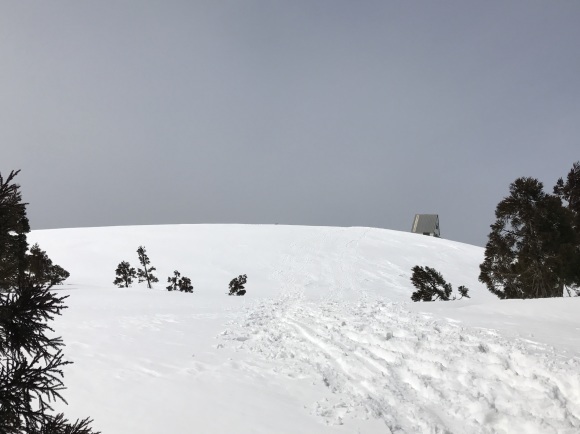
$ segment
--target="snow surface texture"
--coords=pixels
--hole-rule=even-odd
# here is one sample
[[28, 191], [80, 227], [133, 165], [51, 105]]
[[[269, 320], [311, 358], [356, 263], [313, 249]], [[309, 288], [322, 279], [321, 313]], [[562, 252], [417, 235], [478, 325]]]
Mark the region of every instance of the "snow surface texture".
[[[484, 249], [446, 240], [381, 229], [226, 225], [182, 225], [72, 229], [35, 231], [28, 237], [71, 273], [68, 283], [57, 290], [71, 296], [66, 302], [70, 306], [56, 322], [56, 332], [66, 340], [65, 356], [75, 362], [64, 370], [69, 406], [58, 405], [70, 417], [93, 416], [95, 427], [107, 434], [148, 433], [470, 433], [580, 433], [580, 299], [500, 301], [476, 281]], [[467, 285], [473, 298], [450, 302], [411, 303], [410, 269], [414, 264], [435, 267], [454, 286]], [[114, 269], [124, 259], [136, 266], [136, 248], [144, 245], [161, 282], [151, 291], [142, 284], [126, 289], [113, 288]], [[193, 280], [194, 294], [170, 293], [164, 290], [165, 280], [176, 269]], [[240, 274], [248, 274], [247, 296], [227, 297], [229, 280]]]

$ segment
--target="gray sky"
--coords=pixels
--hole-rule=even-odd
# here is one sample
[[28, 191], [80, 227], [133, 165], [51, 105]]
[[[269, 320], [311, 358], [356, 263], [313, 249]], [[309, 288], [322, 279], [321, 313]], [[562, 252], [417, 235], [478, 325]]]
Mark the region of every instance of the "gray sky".
[[580, 157], [580, 3], [576, 1], [347, 1], [337, 0], [239, 1], [8, 1], [0, 0], [0, 172], [22, 168], [19, 178], [33, 229], [115, 225], [190, 223], [270, 223], [341, 226], [370, 226], [409, 231], [415, 213], [439, 213], [443, 238], [484, 246], [497, 202], [507, 195], [509, 183], [521, 175], [541, 179], [549, 191]]

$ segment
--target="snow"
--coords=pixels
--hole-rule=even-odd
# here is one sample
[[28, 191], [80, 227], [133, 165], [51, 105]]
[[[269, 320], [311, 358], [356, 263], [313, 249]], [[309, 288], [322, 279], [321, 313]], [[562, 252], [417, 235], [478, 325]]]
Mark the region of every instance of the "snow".
[[[580, 433], [580, 298], [499, 301], [477, 281], [483, 248], [414, 234], [371, 228], [340, 228], [267, 225], [172, 225], [69, 229], [32, 231], [28, 242], [35, 242], [72, 275], [57, 292], [69, 295], [68, 308], [55, 323], [56, 333], [64, 337], [66, 357], [75, 363], [65, 368], [65, 397], [70, 405], [57, 405], [71, 418], [92, 416], [96, 428], [108, 434], [147, 433], [435, 433]], [[412, 303], [410, 276], [413, 265], [433, 266], [455, 287], [466, 284], [472, 298], [446, 302]], [[112, 285], [116, 265], [124, 259], [137, 267], [136, 248], [143, 244], [161, 281], [151, 290], [140, 284], [123, 290]], [[164, 282], [176, 269], [193, 280], [194, 294], [166, 292]], [[240, 274], [248, 274], [247, 296], [227, 297], [229, 281]]]

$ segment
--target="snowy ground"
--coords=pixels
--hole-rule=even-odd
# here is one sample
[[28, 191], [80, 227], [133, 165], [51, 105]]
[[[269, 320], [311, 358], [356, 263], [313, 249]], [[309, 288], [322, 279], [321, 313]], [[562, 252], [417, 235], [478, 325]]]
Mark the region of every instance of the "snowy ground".
[[[93, 416], [95, 426], [105, 434], [214, 433], [578, 433], [580, 428], [580, 299], [499, 301], [477, 282], [478, 266], [484, 254], [481, 248], [439, 239], [381, 229], [229, 225], [182, 225], [73, 229], [34, 231], [28, 238], [46, 250], [51, 258], [71, 272], [70, 280], [58, 291], [69, 295], [68, 308], [55, 324], [67, 345], [65, 353], [74, 363], [65, 370], [69, 407], [61, 406], [69, 417]], [[436, 267], [455, 288], [463, 283], [470, 288], [471, 299], [449, 302], [411, 303], [410, 268], [416, 264]], [[141, 285], [126, 289], [113, 288], [114, 270], [122, 259], [136, 265], [137, 246], [144, 244], [161, 281], [153, 291]], [[176, 269], [193, 280], [194, 294], [168, 293], [163, 282]], [[227, 283], [242, 272], [249, 276], [246, 297], [227, 297]]]

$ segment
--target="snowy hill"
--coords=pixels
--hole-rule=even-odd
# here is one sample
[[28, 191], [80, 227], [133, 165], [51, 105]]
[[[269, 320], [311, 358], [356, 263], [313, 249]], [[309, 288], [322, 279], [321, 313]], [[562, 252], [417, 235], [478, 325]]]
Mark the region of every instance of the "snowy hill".
[[[105, 434], [150, 433], [379, 433], [580, 432], [580, 338], [579, 299], [499, 301], [476, 280], [484, 249], [442, 239], [380, 229], [275, 226], [215, 225], [175, 225], [47, 230], [30, 233], [29, 243], [38, 242], [54, 261], [72, 273], [60, 292], [69, 294], [69, 307], [56, 322], [56, 331], [66, 340], [65, 356], [76, 363], [65, 370], [66, 397], [70, 405], [64, 409], [69, 417], [93, 416], [95, 427]], [[453, 302], [411, 303], [410, 269], [414, 264], [435, 267], [453, 286], [468, 285], [472, 298]], [[161, 282], [151, 291], [142, 284], [123, 290], [112, 286], [116, 265], [124, 259], [137, 267], [136, 248], [144, 245]], [[165, 280], [176, 270], [193, 279], [194, 294], [165, 292]], [[228, 282], [239, 274], [248, 274], [246, 297], [227, 297]]]

